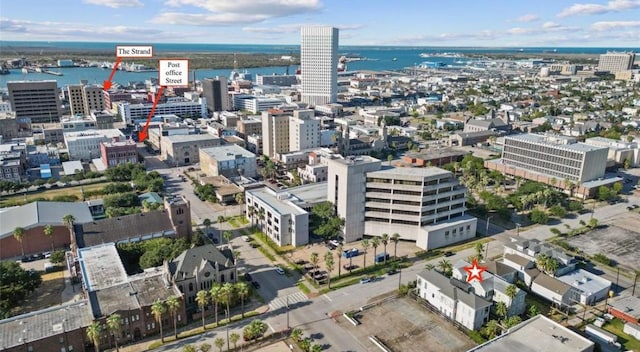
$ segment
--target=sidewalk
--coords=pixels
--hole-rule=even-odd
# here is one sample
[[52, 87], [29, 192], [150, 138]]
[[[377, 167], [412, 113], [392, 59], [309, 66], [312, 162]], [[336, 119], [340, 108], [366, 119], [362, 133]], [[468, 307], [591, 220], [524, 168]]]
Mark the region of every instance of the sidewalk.
[[64, 272], [64, 279], [65, 287], [61, 293], [61, 300], [62, 304], [73, 302], [83, 299], [82, 289], [82, 285], [78, 284], [73, 286], [71, 282], [71, 277], [69, 271], [65, 269]]

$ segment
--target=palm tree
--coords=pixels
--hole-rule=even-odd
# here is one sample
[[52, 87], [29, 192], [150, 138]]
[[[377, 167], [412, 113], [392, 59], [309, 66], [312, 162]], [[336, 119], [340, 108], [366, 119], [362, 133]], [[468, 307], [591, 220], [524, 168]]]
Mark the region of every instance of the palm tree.
[[546, 254], [539, 254], [535, 259], [535, 263], [538, 269], [544, 272], [546, 272], [548, 262], [549, 258]]
[[530, 317], [533, 317], [539, 314], [540, 314], [538, 307], [535, 305], [530, 305], [528, 309], [528, 313]]
[[443, 259], [439, 262], [438, 263], [438, 267], [443, 274], [448, 277], [451, 277], [453, 268], [451, 262], [445, 259]]
[[363, 249], [363, 260], [364, 260], [363, 264], [363, 268], [366, 268], [366, 259], [367, 251], [370, 246], [369, 240], [368, 239], [364, 239], [361, 241], [361, 245]]
[[[65, 214], [67, 215], [63, 216], [63, 223], [67, 226], [69, 230], [70, 238], [73, 238], [74, 235], [73, 226], [76, 220], [74, 216], [71, 214]], [[75, 249], [72, 244], [72, 250], [76, 250]], [[73, 244], [76, 241], [72, 241]]]
[[225, 217], [223, 215], [219, 215], [217, 218], [217, 222], [219, 226], [225, 222]]
[[161, 337], [161, 342], [164, 342], [163, 330], [163, 326], [162, 322], [163, 318], [163, 315], [166, 311], [166, 307], [163, 301], [158, 300], [152, 305], [151, 310], [151, 312], [159, 326], [160, 333]]
[[491, 320], [489, 321], [488, 321], [485, 327], [485, 334], [489, 339], [493, 339], [498, 333], [500, 329], [499, 326], [498, 322], [495, 320]]
[[390, 240], [394, 243], [394, 258], [397, 258], [397, 245], [399, 241], [400, 237], [401, 236], [397, 233], [395, 233], [391, 236]]
[[[230, 283], [225, 283], [222, 288], [222, 292], [224, 299], [225, 304], [226, 302], [227, 322], [227, 337], [228, 335], [228, 327], [230, 323], [231, 319], [230, 312], [230, 304], [232, 300], [232, 296], [234, 293], [234, 286]], [[230, 349], [229, 342], [227, 339], [227, 350], [229, 350]]]
[[237, 193], [235, 196], [235, 200], [237, 204], [242, 205], [244, 202], [244, 194], [242, 193]]
[[101, 335], [101, 328], [102, 328], [99, 322], [95, 321], [94, 321], [87, 327], [86, 332], [87, 336], [91, 342], [93, 342], [96, 352], [97, 352], [101, 351], [99, 350]]
[[330, 289], [330, 287], [331, 273], [334, 267], [334, 259], [333, 252], [329, 251], [324, 256], [327, 273], [328, 288]]
[[[384, 232], [380, 238], [380, 241], [382, 244], [384, 248], [384, 252], [386, 255], [387, 251], [387, 246], [389, 242], [390, 239], [388, 234], [385, 233]], [[386, 264], [387, 257], [385, 254], [384, 263]]]
[[295, 342], [299, 342], [299, 341], [301, 338], [303, 333], [301, 329], [299, 328], [294, 328], [291, 332], [290, 338], [291, 337]]
[[506, 295], [510, 298], [510, 305], [513, 304], [513, 299], [516, 297], [518, 290], [516, 286], [512, 284], [511, 284], [507, 286], [505, 290]]
[[189, 344], [183, 346], [182, 352], [195, 352], [197, 351], [195, 347]]
[[341, 274], [341, 261], [343, 250], [343, 245], [341, 244], [339, 244], [336, 249], [338, 254], [338, 278], [340, 278]]
[[374, 237], [371, 241], [371, 247], [373, 248], [374, 254], [374, 266], [377, 265], [376, 255], [377, 253], [377, 248], [380, 244], [380, 240], [379, 237]]
[[13, 237], [20, 243], [22, 255], [24, 257], [25, 255], [23, 241], [25, 231], [24, 228], [20, 227], [16, 227], [13, 231]]
[[264, 226], [265, 212], [263, 208], [260, 208], [258, 211], [258, 218], [260, 222], [260, 229], [262, 232], [262, 230]]
[[211, 350], [211, 345], [207, 343], [202, 343], [199, 347], [200, 352], [209, 352], [210, 348]]
[[480, 242], [479, 242], [474, 245], [477, 260], [482, 260], [483, 258], [484, 247], [482, 243]]
[[202, 323], [203, 331], [207, 330], [206, 329], [205, 320], [205, 308], [207, 305], [209, 301], [209, 297], [208, 292], [204, 290], [200, 290], [197, 294], [195, 298], [196, 303], [197, 303], [201, 311]]
[[222, 352], [222, 348], [224, 347], [225, 342], [223, 338], [219, 337], [214, 340], [214, 343], [217, 348], [218, 347], [220, 352]]
[[426, 265], [425, 263], [425, 269], [428, 270], [432, 270], [436, 267], [435, 265], [431, 263], [427, 263]]
[[317, 266], [317, 264], [319, 260], [318, 253], [314, 252], [312, 252], [310, 256], [310, 261], [313, 265], [313, 270], [315, 273]]
[[322, 352], [323, 350], [323, 349], [322, 345], [315, 344], [310, 347], [309, 352]]
[[499, 317], [503, 319], [507, 316], [508, 312], [508, 310], [506, 304], [503, 302], [498, 302], [496, 305], [496, 313]]
[[549, 274], [553, 276], [555, 276], [555, 272], [557, 271], [559, 267], [559, 263], [557, 259], [555, 258], [549, 258], [546, 265], [546, 269], [547, 269]]
[[241, 281], [236, 283], [236, 286], [235, 290], [241, 300], [241, 317], [244, 318], [244, 306], [245, 300], [249, 295], [249, 287], [246, 282]]
[[223, 238], [226, 242], [229, 247], [231, 236], [232, 238], [232, 232], [230, 231], [224, 231], [223, 234]]
[[54, 227], [51, 225], [46, 225], [43, 230], [45, 236], [49, 237], [51, 242], [51, 250], [53, 253], [54, 249], [54, 238], [53, 240]]
[[249, 205], [248, 208], [248, 214], [247, 214], [251, 222], [251, 227], [254, 227], [254, 220], [256, 213], [256, 209], [253, 205]]
[[238, 349], [237, 348], [237, 344], [240, 339], [241, 336], [237, 333], [233, 332], [234, 333], [231, 333], [229, 337], [229, 341], [234, 345], [234, 350]]
[[111, 315], [106, 319], [106, 325], [109, 332], [113, 335], [115, 343], [116, 349], [116, 351], [119, 351], [119, 348], [118, 343], [119, 337], [122, 327], [122, 319], [120, 315], [116, 313], [115, 313]]
[[180, 300], [180, 298], [176, 296], [171, 296], [167, 299], [166, 304], [166, 306], [168, 311], [172, 317], [173, 318], [174, 332], [174, 339], [178, 340], [177, 339], [177, 312], [181, 305]]
[[205, 227], [205, 230], [208, 236], [209, 233], [209, 230], [211, 226], [212, 223], [210, 219], [209, 218], [205, 218], [203, 221], [202, 225]]
[[218, 284], [214, 284], [210, 291], [210, 298], [213, 304], [214, 304], [216, 328], [218, 325], [218, 306], [221, 300], [221, 296], [222, 292], [221, 291], [222, 287]]

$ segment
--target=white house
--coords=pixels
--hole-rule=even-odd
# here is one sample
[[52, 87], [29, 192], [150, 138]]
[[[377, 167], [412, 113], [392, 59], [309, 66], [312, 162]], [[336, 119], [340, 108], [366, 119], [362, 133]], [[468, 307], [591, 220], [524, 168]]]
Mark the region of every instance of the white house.
[[489, 314], [492, 302], [473, 294], [470, 286], [464, 282], [454, 279], [450, 279], [435, 270], [426, 270], [417, 275], [417, 289], [419, 296], [425, 300], [448, 318], [459, 323], [469, 329], [474, 330], [480, 329], [489, 319]]

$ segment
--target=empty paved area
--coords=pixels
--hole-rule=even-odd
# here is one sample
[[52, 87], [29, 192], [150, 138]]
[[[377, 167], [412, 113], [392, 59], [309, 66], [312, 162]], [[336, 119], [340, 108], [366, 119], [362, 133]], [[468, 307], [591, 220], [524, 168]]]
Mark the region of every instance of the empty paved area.
[[384, 342], [394, 352], [407, 351], [465, 351], [476, 345], [469, 338], [444, 319], [427, 310], [411, 299], [405, 298], [399, 298], [358, 313], [356, 316], [361, 323], [359, 326], [354, 326], [344, 319], [340, 319], [340, 324], [354, 336], [369, 351], [380, 351], [369, 339], [369, 336], [374, 335]]
[[601, 253], [620, 264], [637, 270], [640, 269], [640, 236], [640, 216], [634, 212], [627, 212], [615, 217], [615, 225], [611, 222], [607, 224], [608, 226], [585, 234], [568, 239], [570, 244], [581, 249], [590, 255]]

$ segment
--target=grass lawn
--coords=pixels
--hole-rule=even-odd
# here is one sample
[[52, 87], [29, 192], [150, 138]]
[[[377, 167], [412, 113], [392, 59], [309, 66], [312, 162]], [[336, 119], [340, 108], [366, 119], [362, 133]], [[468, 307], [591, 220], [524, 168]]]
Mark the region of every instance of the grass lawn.
[[618, 336], [618, 342], [623, 345], [626, 350], [635, 351], [640, 351], [640, 341], [629, 335], [623, 332], [624, 321], [618, 319], [613, 319], [602, 327], [606, 330]]
[[[52, 199], [53, 197], [60, 196], [73, 195], [77, 196], [79, 200], [82, 200], [82, 186], [72, 186], [74, 187], [57, 188], [49, 189], [44, 191], [32, 192], [27, 193], [26, 198], [28, 203], [36, 199], [41, 198]], [[24, 199], [24, 194], [18, 194], [10, 196], [4, 197], [0, 201], [0, 207], [5, 207], [9, 205], [20, 205], [25, 204]], [[112, 182], [99, 182], [101, 183], [96, 183], [84, 185], [84, 192], [101, 189]]]
[[34, 292], [27, 296], [25, 300], [15, 310], [17, 314], [22, 314], [47, 308], [52, 306], [61, 304], [61, 294], [64, 289], [64, 270], [48, 273], [42, 275], [42, 284]]
[[525, 300], [527, 307], [531, 305], [535, 305], [540, 313], [545, 316], [549, 316], [550, 308], [550, 303], [538, 297], [533, 294], [527, 294]]

